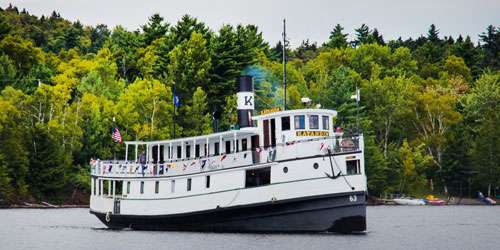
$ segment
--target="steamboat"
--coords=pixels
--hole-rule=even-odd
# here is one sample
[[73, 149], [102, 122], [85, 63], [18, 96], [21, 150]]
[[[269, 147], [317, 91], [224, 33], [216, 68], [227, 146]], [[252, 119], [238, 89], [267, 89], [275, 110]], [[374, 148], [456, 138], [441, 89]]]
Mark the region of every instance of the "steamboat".
[[113, 229], [160, 230], [238, 232], [361, 232], [366, 230], [366, 179], [363, 152], [363, 134], [343, 132], [333, 127], [333, 119], [337, 114], [335, 110], [318, 109], [277, 110], [253, 116], [254, 100], [252, 77], [243, 76], [239, 78], [238, 94], [238, 129], [201, 136], [157, 141], [125, 141], [125, 155], [123, 160], [100, 160], [91, 165], [91, 181], [90, 212], [96, 216], [108, 227]]

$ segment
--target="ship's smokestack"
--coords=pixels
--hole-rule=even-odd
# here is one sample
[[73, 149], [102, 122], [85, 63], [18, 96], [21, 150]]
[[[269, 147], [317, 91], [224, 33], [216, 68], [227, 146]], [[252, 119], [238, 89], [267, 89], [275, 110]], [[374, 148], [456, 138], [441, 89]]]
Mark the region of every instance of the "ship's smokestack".
[[238, 123], [240, 128], [251, 127], [253, 126], [252, 118], [254, 107], [254, 99], [253, 84], [252, 77], [247, 75], [243, 75], [245, 76], [240, 76], [239, 80], [237, 97]]

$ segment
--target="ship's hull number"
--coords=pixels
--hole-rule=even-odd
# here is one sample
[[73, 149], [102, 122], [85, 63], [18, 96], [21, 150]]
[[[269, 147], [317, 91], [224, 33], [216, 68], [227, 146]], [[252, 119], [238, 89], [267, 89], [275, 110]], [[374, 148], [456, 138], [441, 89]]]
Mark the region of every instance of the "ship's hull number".
[[356, 202], [357, 200], [357, 196], [355, 195], [350, 195], [349, 197], [349, 201], [352, 202]]

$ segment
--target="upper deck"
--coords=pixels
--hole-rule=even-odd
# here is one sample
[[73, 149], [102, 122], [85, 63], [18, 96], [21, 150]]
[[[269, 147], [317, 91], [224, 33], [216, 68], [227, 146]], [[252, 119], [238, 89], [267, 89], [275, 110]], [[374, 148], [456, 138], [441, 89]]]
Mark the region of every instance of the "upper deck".
[[326, 153], [327, 147], [333, 153], [341, 153], [356, 152], [362, 150], [362, 146], [359, 135], [345, 135], [340, 131], [335, 132], [331, 123], [337, 112], [332, 110], [316, 109], [301, 109], [276, 112], [253, 117], [255, 126], [206, 135], [168, 140], [148, 141], [125, 141], [126, 150], [124, 160], [116, 161], [100, 161], [93, 171], [94, 175], [104, 176], [139, 177], [155, 176], [159, 175], [172, 176], [184, 174], [193, 174], [216, 169], [223, 169], [262, 164], [287, 159], [293, 159]]

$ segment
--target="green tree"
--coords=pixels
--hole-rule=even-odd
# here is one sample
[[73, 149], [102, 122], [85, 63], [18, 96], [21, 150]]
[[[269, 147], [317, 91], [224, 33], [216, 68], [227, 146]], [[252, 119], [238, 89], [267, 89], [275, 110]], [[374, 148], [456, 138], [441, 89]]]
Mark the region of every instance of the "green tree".
[[344, 29], [340, 24], [337, 24], [331, 32], [329, 37], [329, 41], [325, 44], [326, 47], [333, 48], [343, 48], [347, 47], [348, 43], [347, 38], [348, 34], [346, 33], [342, 33]]
[[488, 67], [494, 70], [500, 69], [500, 63], [498, 59], [500, 56], [500, 29], [492, 25], [489, 25], [486, 32], [483, 32], [480, 36], [481, 46], [484, 52], [483, 67]]
[[183, 136], [192, 136], [203, 135], [208, 134], [212, 132], [211, 121], [211, 116], [208, 111], [207, 98], [206, 94], [201, 87], [197, 87], [193, 95], [192, 100], [192, 104], [186, 108], [186, 117], [188, 118], [183, 130]]
[[147, 24], [141, 27], [144, 33], [144, 38], [146, 46], [147, 45], [151, 44], [154, 40], [158, 39], [166, 35], [169, 30], [169, 24], [165, 22], [164, 21], [163, 17], [162, 17], [157, 13], [156, 13], [150, 17]]
[[209, 70], [211, 66], [211, 62], [208, 51], [206, 46], [206, 42], [202, 35], [194, 31], [190, 39], [182, 43], [172, 50], [169, 55], [170, 59], [170, 63], [168, 67], [169, 76], [174, 83], [176, 84], [177, 92], [181, 99], [185, 102], [190, 99], [190, 93], [193, 93], [198, 86], [206, 87], [209, 82], [208, 75], [209, 77]]
[[122, 136], [124, 139], [139, 140], [144, 140], [167, 139], [171, 137], [172, 128], [173, 106], [171, 101], [172, 95], [171, 89], [157, 80], [137, 79], [134, 83], [130, 84], [120, 97], [114, 109], [121, 111], [116, 114], [117, 125], [123, 129]]

